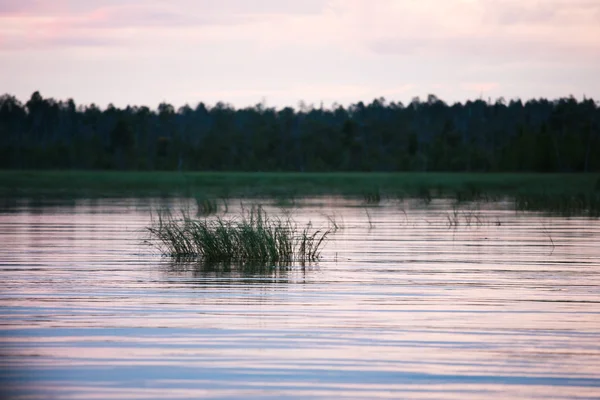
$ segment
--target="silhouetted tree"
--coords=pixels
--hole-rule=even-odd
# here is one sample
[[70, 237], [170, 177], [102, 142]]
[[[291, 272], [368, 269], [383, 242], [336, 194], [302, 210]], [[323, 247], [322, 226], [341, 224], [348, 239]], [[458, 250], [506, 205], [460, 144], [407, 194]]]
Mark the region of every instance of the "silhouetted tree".
[[528, 101], [499, 99], [492, 103], [479, 100], [449, 105], [431, 93], [424, 102], [416, 96], [407, 106], [377, 98], [368, 104], [360, 102], [346, 108], [336, 104], [330, 109], [301, 104], [298, 110], [289, 107], [279, 110], [261, 104], [237, 110], [228, 104], [218, 102], [213, 108], [201, 103], [194, 108], [187, 105], [176, 109], [164, 101], [154, 110], [145, 107], [131, 106], [121, 109], [111, 104], [103, 111], [94, 105], [77, 106], [74, 100], [57, 101], [34, 92], [25, 104], [9, 94], [0, 96], [0, 168], [155, 169], [178, 170], [297, 171], [535, 171], [600, 171], [600, 105], [592, 99], [577, 100], [572, 97], [554, 100], [536, 99]]

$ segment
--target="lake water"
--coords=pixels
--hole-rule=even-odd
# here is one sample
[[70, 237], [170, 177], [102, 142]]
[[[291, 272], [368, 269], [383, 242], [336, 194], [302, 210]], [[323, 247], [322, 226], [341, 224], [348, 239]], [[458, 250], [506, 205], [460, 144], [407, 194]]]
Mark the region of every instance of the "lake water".
[[[329, 215], [341, 228], [330, 237], [318, 265], [257, 273], [173, 264], [143, 243], [152, 210], [169, 204], [164, 200], [80, 200], [67, 204], [22, 200], [0, 201], [0, 265], [2, 280], [0, 295], [0, 398], [40, 399], [348, 398], [457, 399], [599, 399], [600, 395], [600, 221], [581, 218], [563, 218], [513, 212], [507, 204], [466, 205], [456, 212], [449, 202], [435, 201], [427, 207], [418, 201], [392, 202], [369, 208], [347, 201], [324, 199], [308, 201], [294, 208], [267, 208], [272, 212], [292, 212], [297, 221], [326, 226]], [[232, 200], [227, 211], [235, 215], [241, 205]]]

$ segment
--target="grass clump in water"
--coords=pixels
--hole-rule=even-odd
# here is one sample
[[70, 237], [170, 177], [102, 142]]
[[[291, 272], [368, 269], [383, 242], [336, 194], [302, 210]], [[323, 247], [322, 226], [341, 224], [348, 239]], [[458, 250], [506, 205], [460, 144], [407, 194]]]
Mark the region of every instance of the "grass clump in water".
[[364, 204], [367, 205], [379, 205], [382, 199], [382, 197], [381, 192], [379, 188], [374, 188], [374, 189], [367, 191], [363, 192], [363, 196]]
[[197, 258], [206, 263], [257, 263], [287, 265], [297, 262], [303, 264], [314, 262], [319, 259], [322, 247], [331, 230], [313, 229], [310, 223], [301, 229], [290, 217], [285, 219], [269, 217], [261, 208], [254, 208], [240, 217], [227, 219], [220, 217], [209, 219], [195, 219], [182, 212], [182, 219], [177, 219], [170, 214], [159, 214], [158, 219], [148, 230], [153, 242], [163, 254], [177, 259]]
[[197, 215], [209, 215], [217, 213], [219, 209], [216, 199], [212, 198], [203, 197], [197, 196], [195, 199], [197, 207]]
[[515, 197], [515, 206], [517, 210], [524, 211], [543, 211], [568, 217], [573, 216], [587, 216], [593, 218], [600, 218], [600, 193], [596, 192], [572, 194], [537, 194], [519, 195]]

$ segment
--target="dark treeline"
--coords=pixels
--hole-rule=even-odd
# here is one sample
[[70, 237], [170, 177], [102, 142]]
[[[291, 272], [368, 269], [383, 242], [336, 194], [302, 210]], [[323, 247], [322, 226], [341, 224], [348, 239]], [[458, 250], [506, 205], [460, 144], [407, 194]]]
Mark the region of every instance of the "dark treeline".
[[61, 101], [45, 98], [36, 91], [25, 104], [11, 95], [0, 96], [0, 169], [86, 169], [256, 171], [528, 171], [547, 172], [600, 171], [600, 105], [590, 99], [579, 101], [571, 97], [557, 100], [505, 101], [501, 99], [493, 103], [480, 100], [448, 105], [431, 94], [424, 102], [416, 98], [410, 104], [386, 103], [384, 99], [377, 99], [369, 104], [358, 103], [347, 108], [336, 106], [330, 109], [308, 107], [276, 109], [258, 105], [238, 110], [222, 103], [210, 108], [201, 103], [194, 108], [185, 106], [176, 110], [171, 104], [161, 103], [156, 111], [145, 107], [116, 108], [110, 104], [104, 111], [93, 105], [77, 107], [73, 100]]

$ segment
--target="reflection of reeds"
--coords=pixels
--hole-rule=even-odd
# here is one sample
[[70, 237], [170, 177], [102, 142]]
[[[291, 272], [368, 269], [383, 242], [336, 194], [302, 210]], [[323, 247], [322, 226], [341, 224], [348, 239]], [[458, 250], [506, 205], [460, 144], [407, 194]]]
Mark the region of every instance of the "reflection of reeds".
[[195, 257], [210, 263], [276, 263], [280, 265], [288, 265], [294, 262], [309, 263], [318, 260], [322, 246], [331, 230], [313, 230], [310, 223], [303, 228], [299, 228], [292, 219], [270, 218], [261, 208], [255, 208], [239, 217], [228, 219], [218, 217], [213, 219], [194, 219], [182, 212], [182, 219], [177, 219], [168, 213], [159, 214], [157, 219], [148, 230], [153, 241], [163, 254], [176, 258], [186, 258]]
[[325, 214], [326, 213], [323, 214], [328, 221], [330, 229], [331, 232], [334, 233], [340, 230], [343, 230], [344, 228], [343, 218], [340, 217], [341, 221], [338, 221], [337, 217], [335, 213], [331, 215], [329, 214]]
[[368, 208], [365, 207], [365, 211], [367, 218], [369, 226], [369, 229], [373, 229], [374, 227], [374, 226], [371, 215], [370, 214]]
[[447, 214], [447, 218], [449, 227], [458, 227], [458, 226], [460, 222], [459, 214], [459, 210], [455, 207], [454, 206], [452, 214], [448, 213]]
[[447, 225], [451, 228], [457, 228], [459, 225], [465, 227], [475, 227], [490, 226], [494, 225], [497, 226], [501, 226], [501, 222], [497, 217], [495, 221], [488, 220], [490, 219], [483, 217], [478, 210], [468, 209], [464, 210], [460, 210], [457, 205], [454, 205], [451, 214], [450, 212], [446, 213]]
[[[276, 267], [272, 264], [261, 262], [235, 263], [229, 262], [204, 262], [195, 258], [181, 258], [175, 259], [167, 265], [167, 272], [176, 274], [189, 273], [196, 277], [205, 277], [210, 276], [217, 277], [221, 276], [228, 277], [236, 276], [242, 280], [245, 276], [251, 279], [245, 283], [256, 283], [255, 275], [278, 277], [285, 277], [286, 272], [294, 269], [292, 265], [287, 268]], [[228, 283], [239, 284], [241, 280], [228, 280], [222, 284]], [[195, 284], [202, 284], [206, 282], [201, 280], [192, 282]]]

